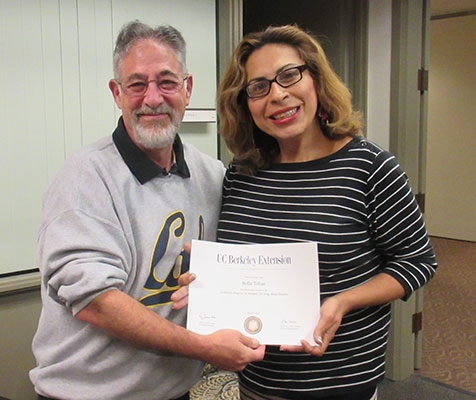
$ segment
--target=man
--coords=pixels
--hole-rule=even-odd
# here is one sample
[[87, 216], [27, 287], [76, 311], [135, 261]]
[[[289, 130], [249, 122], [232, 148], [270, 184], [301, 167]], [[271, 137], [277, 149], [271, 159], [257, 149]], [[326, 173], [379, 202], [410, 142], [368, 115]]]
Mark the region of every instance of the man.
[[188, 255], [183, 246], [193, 238], [214, 240], [219, 210], [224, 169], [221, 163], [182, 143], [176, 134], [191, 96], [192, 80], [185, 67], [185, 44], [180, 33], [170, 26], [161, 26], [154, 30], [137, 21], [126, 25], [119, 34], [114, 52], [114, 78], [108, 83], [116, 103], [123, 113], [114, 134], [84, 148], [67, 163], [45, 193], [38, 245], [38, 260], [42, 274], [42, 313], [32, 347], [38, 364], [29, 374], [40, 399], [186, 399], [190, 388], [199, 379], [204, 361], [229, 370], [240, 370], [250, 361], [262, 359], [265, 347], [235, 331], [223, 330], [205, 337], [184, 329], [185, 311], [173, 309], [171, 295], [178, 287], [178, 277], [188, 270]]

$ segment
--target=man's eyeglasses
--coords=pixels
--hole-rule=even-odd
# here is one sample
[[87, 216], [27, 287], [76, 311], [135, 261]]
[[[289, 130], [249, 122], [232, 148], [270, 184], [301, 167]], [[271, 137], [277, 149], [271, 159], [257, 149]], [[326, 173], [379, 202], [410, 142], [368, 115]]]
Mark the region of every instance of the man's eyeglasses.
[[270, 80], [265, 78], [261, 78], [253, 81], [245, 86], [246, 95], [250, 98], [258, 98], [263, 97], [269, 94], [271, 87], [272, 83], [275, 82], [279, 85], [284, 88], [290, 87], [298, 82], [302, 79], [302, 72], [307, 69], [308, 69], [308, 65], [302, 65], [283, 70], [275, 76], [275, 78]]
[[126, 83], [116, 80], [116, 81], [126, 95], [132, 97], [139, 97], [144, 96], [151, 82], [155, 82], [156, 85], [159, 91], [165, 94], [173, 94], [178, 92], [184, 85], [185, 80], [187, 80], [188, 76], [187, 74], [184, 78], [178, 79], [168, 77], [161, 80], [157, 80], [157, 79], [145, 81], [146, 80], [132, 80]]

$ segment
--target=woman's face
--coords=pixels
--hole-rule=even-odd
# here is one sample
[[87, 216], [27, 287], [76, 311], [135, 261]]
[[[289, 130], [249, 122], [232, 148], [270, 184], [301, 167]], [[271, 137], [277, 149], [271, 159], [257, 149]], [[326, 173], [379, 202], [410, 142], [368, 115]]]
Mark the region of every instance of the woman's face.
[[[258, 98], [247, 98], [248, 106], [252, 117], [256, 125], [263, 131], [277, 140], [281, 148], [298, 140], [308, 140], [319, 131], [318, 124], [315, 117], [317, 112], [318, 102], [318, 96], [314, 82], [308, 70], [304, 70], [300, 81], [286, 88], [282, 87], [275, 82], [271, 84], [270, 92], [265, 96]], [[305, 64], [293, 47], [283, 44], [268, 44], [254, 51], [249, 57], [245, 65], [247, 83], [261, 78], [272, 79], [280, 72], [288, 68], [299, 66]]]

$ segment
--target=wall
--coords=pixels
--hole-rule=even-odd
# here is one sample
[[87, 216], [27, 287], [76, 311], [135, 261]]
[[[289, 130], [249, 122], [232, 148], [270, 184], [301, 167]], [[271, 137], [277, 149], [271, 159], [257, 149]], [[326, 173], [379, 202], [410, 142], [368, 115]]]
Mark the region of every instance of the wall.
[[427, 227], [431, 235], [461, 240], [476, 241], [476, 175], [475, 171], [476, 155], [475, 137], [476, 129], [476, 115], [475, 111], [476, 93], [475, 67], [476, 63], [476, 15], [432, 20], [430, 26], [431, 36], [430, 45], [429, 94], [427, 173], [426, 210]]
[[35, 361], [31, 351], [31, 344], [33, 336], [37, 326], [41, 305], [39, 290], [34, 290], [2, 295], [0, 297], [0, 390], [0, 397], [5, 397], [14, 400], [32, 400], [36, 399], [32, 385], [29, 380], [28, 371], [35, 365]]
[[392, 0], [369, 0], [368, 37], [368, 71], [367, 75], [368, 87], [368, 93], [373, 94], [367, 97], [368, 101], [367, 106], [367, 138], [389, 151], [390, 143], [389, 137], [390, 133], [390, 93], [391, 63], [391, 41], [392, 27], [391, 23], [392, 13]]

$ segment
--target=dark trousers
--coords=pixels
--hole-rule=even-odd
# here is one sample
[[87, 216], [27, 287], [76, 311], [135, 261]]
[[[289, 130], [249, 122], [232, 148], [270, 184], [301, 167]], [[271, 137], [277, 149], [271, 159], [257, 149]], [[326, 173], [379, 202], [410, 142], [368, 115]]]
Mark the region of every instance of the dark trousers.
[[[176, 399], [171, 399], [174, 400], [190, 400], [189, 391], [182, 396]], [[38, 400], [56, 400], [54, 399], [50, 398], [39, 395], [38, 396]], [[57, 400], [59, 399], [55, 399]]]

